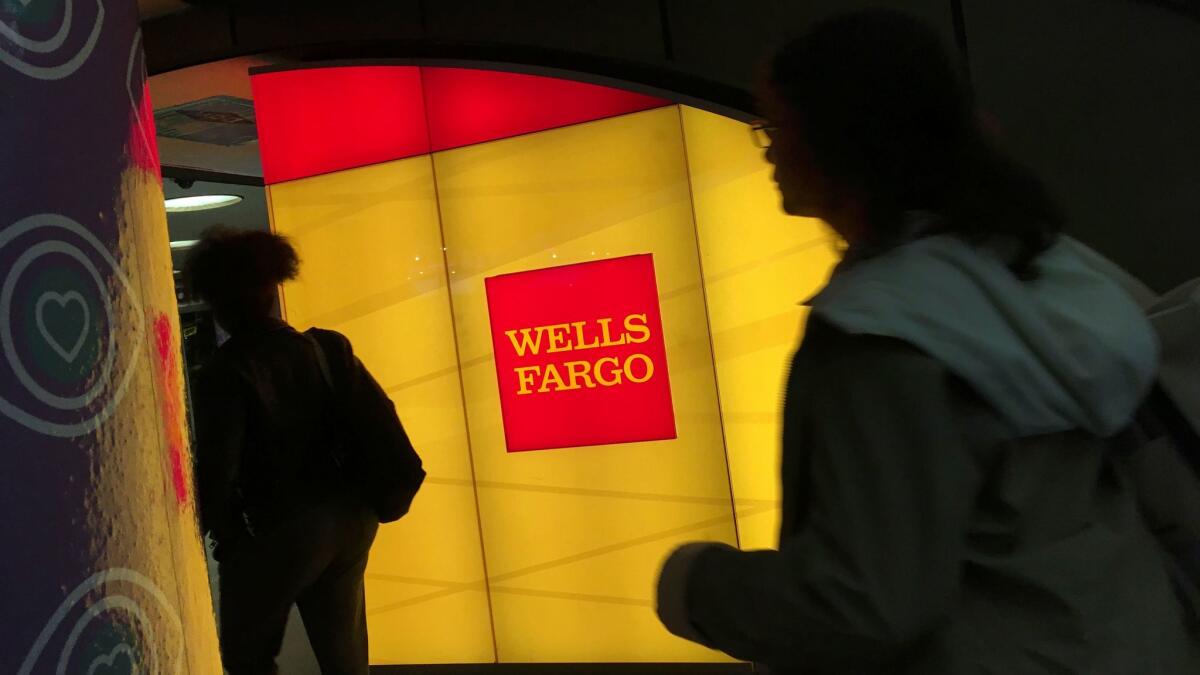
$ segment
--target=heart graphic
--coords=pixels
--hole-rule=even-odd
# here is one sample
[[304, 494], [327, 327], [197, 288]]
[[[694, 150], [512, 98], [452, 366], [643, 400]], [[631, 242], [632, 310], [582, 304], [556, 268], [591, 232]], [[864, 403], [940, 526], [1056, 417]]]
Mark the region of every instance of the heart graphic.
[[[128, 645], [120, 644], [107, 654], [96, 657], [89, 666], [86, 675], [137, 675], [138, 671], [136, 655]], [[114, 667], [116, 660], [122, 656], [128, 661], [128, 670], [120, 670]]]
[[[64, 294], [48, 291], [42, 294], [37, 301], [35, 310], [37, 326], [44, 340], [56, 353], [69, 363], [73, 363], [78, 356], [84, 344], [89, 331], [90, 319], [90, 310], [87, 302], [79, 292], [73, 290]], [[73, 345], [68, 349], [47, 329], [45, 318], [45, 308], [48, 302], [54, 302], [62, 309], [66, 309], [68, 304], [78, 304], [82, 311], [80, 327], [78, 336]]]

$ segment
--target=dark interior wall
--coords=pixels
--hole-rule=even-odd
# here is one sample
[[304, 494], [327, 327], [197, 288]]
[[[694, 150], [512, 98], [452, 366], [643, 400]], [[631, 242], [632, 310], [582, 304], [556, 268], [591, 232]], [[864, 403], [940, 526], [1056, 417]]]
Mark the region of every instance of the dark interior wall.
[[661, 13], [656, 0], [576, 0], [572, 2], [517, 0], [494, 0], [489, 2], [451, 1], [425, 2], [424, 9], [428, 39], [441, 42], [516, 45], [579, 52], [629, 61], [656, 63], [665, 59]]
[[925, 17], [953, 41], [951, 0], [614, 0], [344, 0], [338, 3], [261, 0], [229, 2], [194, 0], [192, 10], [148, 20], [144, 25], [148, 70], [153, 74], [230, 56], [282, 51], [304, 60], [404, 57], [449, 57], [505, 61], [578, 70], [672, 88], [689, 95], [710, 98], [725, 106], [747, 108], [752, 105], [750, 91], [758, 64], [774, 43], [825, 15], [848, 8], [874, 6], [901, 8]]
[[963, 0], [971, 70], [981, 106], [997, 118], [1010, 152], [1034, 168], [1047, 181], [1068, 213], [1071, 232], [1134, 271], [1153, 287], [1164, 290], [1200, 272], [1200, 22], [1153, 5], [1119, 0]]
[[1200, 116], [1200, 20], [1139, 0], [604, 0], [348, 0], [335, 3], [247, 1], [207, 4], [144, 23], [148, 69], [155, 73], [235, 55], [284, 50], [300, 59], [455, 56], [563, 67], [657, 85], [745, 110], [752, 107], [752, 86], [758, 64], [774, 43], [831, 12], [866, 6], [892, 7], [915, 13], [938, 27], [949, 43], [964, 46], [981, 105], [997, 120], [1012, 153], [1045, 177], [1071, 218], [1071, 231], [1161, 290], [1200, 273], [1196, 255], [1200, 239]]
[[955, 44], [951, 2], [947, 0], [776, 0], [757, 0], [751, 3], [732, 0], [665, 0], [664, 7], [672, 45], [671, 66], [699, 76], [717, 79], [743, 88], [752, 88], [761, 63], [775, 44], [803, 30], [814, 21], [838, 12], [861, 8], [880, 7], [904, 10], [924, 19], [940, 31], [949, 45]]

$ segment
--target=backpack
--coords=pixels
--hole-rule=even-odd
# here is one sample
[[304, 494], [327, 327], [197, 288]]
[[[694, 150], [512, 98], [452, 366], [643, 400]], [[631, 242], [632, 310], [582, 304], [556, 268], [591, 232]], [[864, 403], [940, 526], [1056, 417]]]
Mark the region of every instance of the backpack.
[[1141, 512], [1150, 530], [1170, 555], [1176, 589], [1190, 614], [1192, 626], [1200, 635], [1200, 279], [1194, 279], [1160, 296], [1110, 261], [1074, 240], [1069, 240], [1088, 265], [1117, 283], [1141, 306], [1159, 339], [1161, 352], [1156, 382], [1129, 427], [1113, 439], [1137, 491]]
[[[357, 490], [383, 523], [394, 522], [406, 514], [425, 476], [421, 460], [415, 451], [396, 413], [394, 404], [358, 358], [353, 355], [348, 340], [335, 333], [310, 329], [302, 334], [311, 345], [333, 406], [336, 436], [342, 441], [334, 446], [333, 457], [349, 484]], [[322, 344], [322, 334], [339, 338], [336, 350]]]

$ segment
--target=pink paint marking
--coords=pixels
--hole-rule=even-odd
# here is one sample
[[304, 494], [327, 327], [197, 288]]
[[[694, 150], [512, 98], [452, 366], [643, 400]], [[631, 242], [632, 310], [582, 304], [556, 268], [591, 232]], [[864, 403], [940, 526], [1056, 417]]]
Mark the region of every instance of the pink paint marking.
[[154, 175], [161, 184], [161, 170], [154, 121], [154, 113], [151, 101], [148, 83], [143, 85], [140, 104], [130, 112], [129, 147], [129, 155], [134, 165]]
[[154, 321], [156, 344], [158, 354], [161, 365], [165, 367], [173, 364], [174, 358], [174, 354], [171, 325], [168, 317], [162, 313]]
[[156, 372], [162, 392], [161, 406], [171, 469], [172, 482], [178, 505], [183, 506], [189, 501], [188, 462], [186, 456], [186, 446], [183, 430], [183, 406], [181, 398], [182, 389], [177, 359], [177, 347], [169, 317], [161, 313], [154, 319], [154, 329], [157, 352]]

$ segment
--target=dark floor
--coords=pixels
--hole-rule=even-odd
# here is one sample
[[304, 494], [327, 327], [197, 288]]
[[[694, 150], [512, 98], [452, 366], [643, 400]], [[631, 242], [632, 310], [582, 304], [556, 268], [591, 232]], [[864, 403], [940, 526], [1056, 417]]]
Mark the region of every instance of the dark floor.
[[491, 664], [433, 665], [372, 666], [371, 675], [751, 675], [754, 671], [750, 664], [708, 664], [674, 663], [647, 664], [641, 663], [598, 664]]

